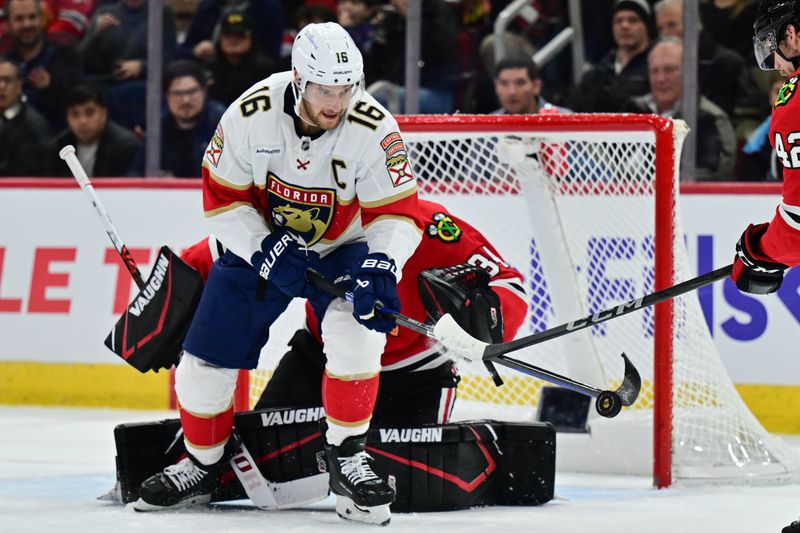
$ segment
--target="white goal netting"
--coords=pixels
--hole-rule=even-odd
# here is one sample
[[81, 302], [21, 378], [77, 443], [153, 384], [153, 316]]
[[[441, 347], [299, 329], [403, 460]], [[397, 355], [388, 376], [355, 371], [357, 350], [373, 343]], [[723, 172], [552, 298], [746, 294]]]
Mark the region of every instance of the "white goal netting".
[[[528, 117], [407, 117], [400, 124], [422, 196], [442, 203], [487, 236], [506, 260], [524, 275], [530, 299], [529, 316], [519, 336], [550, 328], [699, 275], [690, 269], [677, 207], [676, 162], [685, 130], [657, 117], [564, 115]], [[743, 403], [720, 361], [695, 292], [673, 300], [673, 319], [656, 328], [656, 310], [648, 308], [509, 355], [604, 389], [616, 389], [623, 375], [623, 351], [640, 371], [644, 384], [638, 401], [613, 420], [589, 417], [590, 432], [559, 442], [559, 468], [570, 468], [627, 473], [651, 473], [654, 457], [653, 427], [656, 381], [654, 360], [658, 345], [671, 360], [672, 405], [660, 405], [661, 423], [671, 420], [671, 442], [659, 447], [668, 454], [666, 466], [674, 479], [783, 478], [792, 476], [797, 466], [794, 451], [766, 432]], [[455, 416], [462, 418], [486, 417], [517, 420], [535, 419], [542, 381], [499, 367], [506, 385], [496, 388], [482, 365], [463, 365]], [[255, 372], [252, 389], [256, 398], [269, 370]], [[662, 262], [656, 275], [656, 257]], [[575, 455], [574, 465], [564, 463]]]

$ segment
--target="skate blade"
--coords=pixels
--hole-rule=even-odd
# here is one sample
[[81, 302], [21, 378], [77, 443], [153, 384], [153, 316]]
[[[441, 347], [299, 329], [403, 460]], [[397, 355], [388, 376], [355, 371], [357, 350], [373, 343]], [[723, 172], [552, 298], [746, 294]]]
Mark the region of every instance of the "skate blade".
[[177, 510], [195, 506], [206, 505], [210, 502], [210, 495], [197, 495], [170, 506], [160, 506], [148, 503], [141, 498], [129, 505], [137, 512], [147, 512], [166, 511]]
[[365, 507], [357, 506], [351, 499], [337, 494], [336, 499], [336, 509], [337, 513], [341, 518], [346, 520], [384, 526], [389, 525], [391, 518], [391, 513], [389, 504], [371, 507]]

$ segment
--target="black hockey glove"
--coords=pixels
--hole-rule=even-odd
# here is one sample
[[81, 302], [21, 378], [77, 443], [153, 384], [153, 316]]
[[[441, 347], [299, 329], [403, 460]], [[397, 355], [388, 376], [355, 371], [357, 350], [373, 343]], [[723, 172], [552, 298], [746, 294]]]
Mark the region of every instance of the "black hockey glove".
[[365, 256], [356, 266], [353, 270], [353, 297], [354, 315], [357, 321], [370, 329], [385, 333], [392, 331], [396, 327], [395, 319], [375, 312], [376, 303], [381, 302], [383, 306], [399, 312], [401, 305], [397, 291], [396, 270], [395, 261], [382, 253], [372, 253]]
[[429, 319], [434, 322], [446, 313], [450, 313], [463, 329], [476, 338], [485, 342], [496, 343], [503, 341], [503, 324], [499, 297], [488, 285], [490, 277], [486, 271], [478, 267], [466, 263], [448, 267], [428, 269], [420, 273], [418, 282], [420, 294]]
[[777, 291], [780, 287], [783, 280], [784, 272], [788, 266], [773, 260], [764, 253], [760, 246], [760, 239], [769, 227], [768, 222], [757, 225], [750, 224], [741, 236], [736, 245], [736, 256], [734, 260], [731, 277], [740, 291], [756, 294], [767, 294]]
[[255, 253], [251, 259], [251, 263], [263, 278], [271, 282], [288, 296], [309, 298], [315, 294], [315, 288], [306, 280], [305, 273], [306, 268], [316, 268], [320, 257], [316, 252], [302, 247], [286, 230], [278, 229], [266, 236], [261, 245], [261, 251]]

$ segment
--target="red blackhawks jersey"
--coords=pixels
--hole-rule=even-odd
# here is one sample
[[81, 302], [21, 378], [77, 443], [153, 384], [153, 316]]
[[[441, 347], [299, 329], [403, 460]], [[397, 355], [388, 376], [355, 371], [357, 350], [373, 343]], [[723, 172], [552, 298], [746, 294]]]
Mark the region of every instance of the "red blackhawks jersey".
[[800, 98], [797, 94], [800, 77], [800, 68], [786, 82], [780, 90], [773, 106], [770, 128], [770, 141], [778, 157], [784, 166], [783, 178], [782, 202], [777, 208], [777, 212], [760, 242], [762, 250], [771, 258], [789, 266], [800, 265]]
[[349, 104], [341, 124], [337, 128], [309, 136], [302, 133], [294, 108], [295, 101], [291, 84], [292, 72], [283, 72], [271, 76], [252, 86], [226, 110], [208, 146], [202, 165], [204, 211], [211, 224], [212, 233], [235, 254], [249, 262], [270, 231], [283, 227], [323, 256], [338, 246], [356, 242], [366, 242], [371, 253], [384, 253], [395, 260], [400, 271], [420, 241], [422, 223], [418, 214], [416, 182], [411, 171], [406, 148], [395, 120], [376, 100], [366, 93]]
[[[398, 286], [402, 313], [424, 323], [426, 315], [418, 289], [418, 276], [424, 269], [469, 263], [485, 269], [491, 274], [490, 285], [500, 298], [504, 330], [504, 342], [512, 339], [524, 321], [528, 307], [521, 274], [506, 262], [482, 234], [465, 222], [448, 213], [442, 205], [420, 199], [419, 206], [426, 223], [421, 243], [405, 266], [404, 275]], [[444, 357], [439, 354], [440, 348], [426, 337], [405, 328], [396, 328], [388, 337], [382, 360], [383, 370], [392, 370], [405, 367], [422, 370], [442, 364]], [[199, 271], [205, 278], [213, 262], [225, 249], [212, 237], [196, 244], [184, 251], [182, 258]], [[321, 343], [317, 319], [308, 303], [306, 309], [308, 327]]]

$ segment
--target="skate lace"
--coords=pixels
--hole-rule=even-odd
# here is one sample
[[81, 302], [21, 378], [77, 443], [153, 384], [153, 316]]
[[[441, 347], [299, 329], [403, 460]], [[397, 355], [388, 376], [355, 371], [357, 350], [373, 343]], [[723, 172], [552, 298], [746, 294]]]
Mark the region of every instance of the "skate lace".
[[352, 484], [357, 485], [366, 482], [380, 479], [372, 470], [367, 460], [372, 458], [367, 452], [363, 451], [351, 456], [338, 458], [340, 465], [341, 472]]
[[191, 459], [187, 457], [178, 463], [174, 465], [169, 466], [164, 469], [164, 473], [170, 480], [180, 491], [184, 491], [196, 484], [200, 481], [207, 472], [198, 467]]

